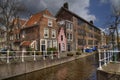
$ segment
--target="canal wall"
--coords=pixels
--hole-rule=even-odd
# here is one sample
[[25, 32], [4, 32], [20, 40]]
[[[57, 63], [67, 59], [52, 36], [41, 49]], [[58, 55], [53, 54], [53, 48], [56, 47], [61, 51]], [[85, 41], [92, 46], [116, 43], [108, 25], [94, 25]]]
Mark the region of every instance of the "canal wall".
[[120, 74], [116, 74], [115, 72], [113, 73], [109, 73], [104, 71], [98, 70], [97, 73], [97, 80], [120, 80]]
[[97, 80], [120, 80], [120, 62], [109, 62], [111, 63], [107, 63], [107, 64], [102, 66], [100, 70], [99, 68], [97, 71]]
[[39, 70], [50, 67], [58, 65], [64, 63], [75, 60], [76, 59], [85, 58], [83, 57], [89, 56], [94, 54], [95, 53], [92, 53], [88, 54], [84, 54], [79, 56], [67, 57], [62, 58], [58, 59], [56, 59], [50, 60], [52, 59], [46, 60], [48, 59], [39, 61], [27, 62], [19, 63], [15, 63], [9, 64], [11, 63], [7, 64], [1, 64], [0, 67], [0, 80], [3, 79], [16, 76], [21, 75], [27, 73], [28, 73]]

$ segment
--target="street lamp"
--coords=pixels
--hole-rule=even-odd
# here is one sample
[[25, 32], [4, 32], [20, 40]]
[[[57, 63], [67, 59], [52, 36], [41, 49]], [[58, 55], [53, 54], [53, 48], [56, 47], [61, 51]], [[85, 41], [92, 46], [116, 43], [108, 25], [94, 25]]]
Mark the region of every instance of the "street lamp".
[[[114, 52], [115, 45], [114, 47], [115, 42], [115, 38], [114, 34], [116, 27], [115, 28], [112, 24], [110, 28], [109, 29], [110, 33], [112, 40], [111, 38], [112, 48]], [[115, 57], [116, 58], [113, 52], [113, 61], [115, 61]]]

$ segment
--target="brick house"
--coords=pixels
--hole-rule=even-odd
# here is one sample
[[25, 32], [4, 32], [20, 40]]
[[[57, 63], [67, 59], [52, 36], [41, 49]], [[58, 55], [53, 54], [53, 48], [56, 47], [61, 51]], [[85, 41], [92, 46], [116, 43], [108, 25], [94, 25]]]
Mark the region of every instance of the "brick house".
[[14, 23], [15, 27], [14, 27], [10, 37], [12, 49], [16, 50], [20, 50], [21, 37], [21, 33], [20, 32], [23, 25], [25, 24], [26, 20], [18, 18], [14, 20]]
[[[42, 11], [32, 15], [30, 18], [23, 27], [23, 29], [21, 31], [22, 37], [22, 41], [21, 46], [24, 46], [25, 43], [25, 45], [28, 44], [27, 46], [29, 46], [33, 41], [36, 42], [34, 46], [36, 46], [36, 50], [45, 51], [49, 48], [53, 48], [53, 47], [57, 48], [58, 47], [57, 42], [57, 33], [58, 27], [56, 22], [56, 18], [46, 9]], [[27, 40], [27, 44], [26, 42]]]
[[[11, 27], [12, 25], [13, 27], [9, 33], [9, 44], [10, 46], [9, 47], [15, 50], [20, 50], [20, 46], [19, 46], [21, 41], [20, 37], [20, 33], [21, 27], [25, 22], [26, 21], [18, 18], [14, 19], [11, 23]], [[6, 40], [7, 36], [6, 38], [7, 33], [6, 33], [5, 29], [1, 29], [3, 30], [0, 30], [0, 44], [1, 48], [6, 48], [7, 47], [6, 43], [7, 45], [7, 38]]]
[[[69, 8], [68, 3], [66, 3], [62, 6], [64, 7], [61, 7], [57, 14], [56, 13], [57, 22], [61, 22], [60, 21], [64, 22], [64, 26], [66, 29], [65, 31], [67, 39], [67, 50], [68, 52], [70, 47], [70, 51], [74, 51], [78, 49], [81, 49], [89, 47], [94, 47], [94, 46], [98, 47], [100, 44], [101, 30], [95, 26], [94, 26], [92, 21], [89, 22], [82, 18], [76, 14], [70, 11]], [[71, 38], [71, 40], [69, 43], [69, 38]], [[70, 36], [69, 34], [70, 32]]]
[[67, 40], [65, 35], [65, 31], [64, 27], [60, 26], [59, 27], [58, 35], [58, 39], [59, 51], [61, 52], [66, 51], [66, 46]]
[[37, 46], [40, 46], [36, 44], [39, 42], [39, 28], [38, 24], [33, 24], [35, 25], [32, 25], [28, 27], [23, 27], [21, 30], [21, 44], [20, 45], [22, 49], [27, 50], [29, 48], [34, 48], [32, 49], [37, 50]]

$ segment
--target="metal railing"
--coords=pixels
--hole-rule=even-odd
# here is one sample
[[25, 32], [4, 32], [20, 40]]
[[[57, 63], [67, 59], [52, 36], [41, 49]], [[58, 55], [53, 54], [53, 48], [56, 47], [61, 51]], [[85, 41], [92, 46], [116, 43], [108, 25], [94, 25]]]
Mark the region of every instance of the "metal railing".
[[54, 56], [57, 56], [55, 57], [60, 58], [60, 55], [58, 51], [11, 51], [7, 50], [9, 51], [1, 51], [0, 54], [1, 52], [0, 58], [0, 62], [9, 63], [13, 61], [16, 62], [14, 61], [19, 62], [24, 62], [26, 60], [30, 61], [31, 59], [33, 61], [34, 59], [34, 61], [42, 59], [44, 60], [48, 57], [52, 59], [54, 59]]
[[120, 52], [120, 51], [106, 50], [98, 50], [99, 54], [98, 52], [99, 56], [99, 68], [97, 69], [102, 69], [102, 65], [106, 65], [105, 66], [110, 62], [116, 61], [115, 57], [117, 57], [117, 53]]

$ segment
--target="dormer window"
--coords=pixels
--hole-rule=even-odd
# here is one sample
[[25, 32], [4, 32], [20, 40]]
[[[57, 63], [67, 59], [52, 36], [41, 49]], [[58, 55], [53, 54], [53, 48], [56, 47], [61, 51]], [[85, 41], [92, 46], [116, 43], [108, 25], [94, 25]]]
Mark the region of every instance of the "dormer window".
[[52, 27], [52, 25], [53, 23], [51, 19], [48, 19], [48, 26], [51, 27]]

